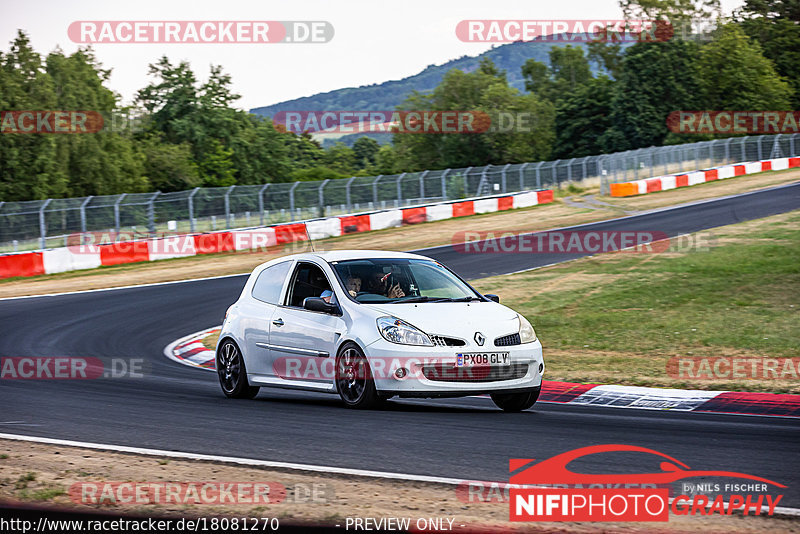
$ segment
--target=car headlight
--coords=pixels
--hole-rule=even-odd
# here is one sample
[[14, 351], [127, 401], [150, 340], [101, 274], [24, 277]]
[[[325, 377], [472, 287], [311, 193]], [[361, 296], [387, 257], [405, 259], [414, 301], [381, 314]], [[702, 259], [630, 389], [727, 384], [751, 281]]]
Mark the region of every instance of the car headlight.
[[520, 323], [519, 332], [521, 343], [528, 343], [536, 341], [537, 337], [534, 329], [530, 322], [522, 315], [518, 315], [519, 321]]
[[409, 345], [428, 346], [433, 346], [433, 344], [427, 335], [415, 327], [404, 321], [395, 317], [382, 317], [377, 320], [378, 330], [385, 339], [393, 343]]

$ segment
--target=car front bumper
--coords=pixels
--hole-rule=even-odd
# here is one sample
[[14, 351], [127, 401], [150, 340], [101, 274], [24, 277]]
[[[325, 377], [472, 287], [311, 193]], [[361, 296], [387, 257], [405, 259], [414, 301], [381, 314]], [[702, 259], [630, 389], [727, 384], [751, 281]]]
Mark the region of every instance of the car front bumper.
[[[542, 347], [539, 341], [514, 346], [500, 347], [491, 346], [479, 350], [474, 347], [428, 347], [400, 345], [381, 339], [365, 347], [377, 390], [382, 396], [425, 397], [441, 397], [471, 395], [495, 392], [510, 392], [540, 387], [544, 370]], [[456, 367], [457, 353], [476, 352], [487, 353], [508, 352], [511, 365], [472, 368]], [[405, 369], [405, 376], [398, 377], [397, 369]]]

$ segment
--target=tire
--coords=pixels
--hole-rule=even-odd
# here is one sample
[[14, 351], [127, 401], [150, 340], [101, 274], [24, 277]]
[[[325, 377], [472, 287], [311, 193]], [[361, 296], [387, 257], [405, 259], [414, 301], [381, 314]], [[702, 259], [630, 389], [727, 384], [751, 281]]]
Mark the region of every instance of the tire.
[[218, 376], [223, 393], [229, 398], [252, 399], [258, 394], [260, 387], [254, 386], [250, 386], [247, 379], [247, 374], [245, 364], [240, 350], [236, 344], [230, 339], [226, 339], [220, 346], [217, 352], [216, 361], [216, 367]]
[[523, 392], [506, 394], [502, 393], [492, 393], [491, 398], [496, 405], [505, 412], [519, 412], [532, 407], [538, 399], [541, 390], [541, 386]]
[[361, 348], [354, 342], [346, 342], [339, 351], [335, 362], [336, 373], [335, 377], [336, 387], [340, 397], [347, 407], [358, 409], [369, 409], [377, 407], [382, 403], [377, 391], [369, 363]]

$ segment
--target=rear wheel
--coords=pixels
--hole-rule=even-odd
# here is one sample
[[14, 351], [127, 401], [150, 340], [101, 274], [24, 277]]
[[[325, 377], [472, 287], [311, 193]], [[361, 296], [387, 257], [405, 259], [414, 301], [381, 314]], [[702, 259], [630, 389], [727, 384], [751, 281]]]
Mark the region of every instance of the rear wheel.
[[340, 350], [336, 360], [336, 387], [341, 398], [348, 407], [360, 409], [366, 409], [373, 408], [380, 404], [381, 400], [377, 393], [372, 373], [367, 359], [363, 352], [357, 344], [350, 342], [344, 344]]
[[507, 412], [517, 412], [528, 409], [534, 405], [538, 399], [541, 390], [541, 386], [523, 392], [515, 393], [492, 393], [491, 397], [493, 401], [498, 407]]
[[247, 379], [247, 374], [245, 364], [241, 352], [236, 344], [232, 340], [228, 339], [221, 344], [217, 352], [216, 366], [221, 387], [225, 395], [230, 398], [238, 398], [253, 399], [258, 393], [260, 388], [256, 386], [250, 386]]

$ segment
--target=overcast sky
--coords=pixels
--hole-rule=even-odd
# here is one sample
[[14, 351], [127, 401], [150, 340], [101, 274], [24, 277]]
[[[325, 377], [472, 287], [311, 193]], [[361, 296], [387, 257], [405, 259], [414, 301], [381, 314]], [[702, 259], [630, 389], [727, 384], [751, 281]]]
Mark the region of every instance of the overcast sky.
[[[79, 46], [68, 39], [67, 28], [71, 22], [82, 20], [127, 20], [131, 21], [206, 20], [326, 20], [334, 26], [336, 36], [327, 44], [95, 44], [94, 50], [104, 67], [113, 69], [109, 85], [129, 103], [137, 90], [148, 83], [147, 65], [165, 54], [174, 62], [188, 60], [199, 79], [205, 80], [210, 64], [221, 64], [232, 77], [234, 90], [241, 96], [237, 106], [248, 109], [326, 91], [399, 79], [418, 73], [430, 64], [440, 64], [463, 55], [476, 55], [490, 48], [490, 44], [461, 42], [455, 36], [455, 25], [463, 19], [617, 19], [622, 16], [616, 0], [403, 0], [394, 2], [370, 0], [230, 0], [212, 2], [197, 0], [136, 0], [128, 2], [109, 0], [66, 1], [62, 0], [0, 0], [0, 49], [6, 51], [17, 30], [22, 29], [28, 33], [36, 50], [44, 54], [59, 46], [69, 54]], [[742, 4], [742, 0], [722, 0], [725, 13]]]

